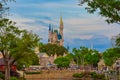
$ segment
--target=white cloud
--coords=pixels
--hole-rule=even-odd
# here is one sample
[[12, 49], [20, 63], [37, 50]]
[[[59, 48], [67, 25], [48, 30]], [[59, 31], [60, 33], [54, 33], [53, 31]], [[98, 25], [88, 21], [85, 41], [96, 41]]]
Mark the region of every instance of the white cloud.
[[[20, 28], [21, 29], [25, 29], [29, 31], [32, 31], [37, 34], [42, 38], [44, 39], [47, 38], [46, 32], [47, 33], [46, 31], [48, 31], [48, 28], [45, 26], [41, 26], [43, 25], [37, 24], [35, 23], [36, 19], [24, 18], [21, 17], [17, 15], [17, 16], [13, 18], [14, 17], [9, 18], [13, 21], [16, 22], [16, 26]], [[30, 24], [25, 24], [28, 23], [34, 23], [32, 25]]]
[[67, 37], [68, 35], [70, 39], [71, 38], [78, 38], [85, 39], [89, 39], [93, 36], [97, 34], [98, 35], [103, 35], [110, 38], [114, 35], [118, 34], [120, 30], [119, 26], [115, 24], [109, 25], [104, 21], [105, 20], [99, 17], [98, 18], [94, 17], [95, 18], [89, 18], [91, 19], [86, 18], [82, 19], [78, 18], [80, 19], [76, 18], [66, 19], [64, 21], [65, 27], [64, 25], [65, 30], [64, 31]]
[[47, 3], [32, 3], [25, 5], [27, 4], [19, 4], [14, 6], [19, 7], [31, 8], [29, 7], [34, 8], [75, 8], [80, 7], [78, 8], [83, 8], [85, 6], [78, 6], [78, 5], [77, 1], [75, 5], [74, 3], [72, 4], [67, 4], [66, 2], [66, 5], [61, 3], [49, 3], [45, 2]]

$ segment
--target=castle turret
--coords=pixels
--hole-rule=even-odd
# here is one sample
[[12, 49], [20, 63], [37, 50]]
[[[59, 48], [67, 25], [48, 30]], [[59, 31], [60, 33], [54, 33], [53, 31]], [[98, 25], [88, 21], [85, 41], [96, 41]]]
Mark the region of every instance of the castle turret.
[[49, 33], [48, 43], [51, 43], [52, 39], [51, 41], [52, 37], [52, 31], [51, 24], [49, 24], [49, 28], [48, 35]]
[[51, 24], [49, 24], [49, 28], [48, 33], [49, 34], [48, 37], [48, 43], [53, 44], [57, 44], [61, 46], [63, 46], [64, 39], [63, 38], [63, 25], [62, 16], [60, 16], [60, 24], [59, 29], [56, 29], [51, 26]]
[[63, 38], [63, 30], [64, 26], [63, 25], [62, 16], [60, 16], [60, 34], [62, 38], [60, 42], [61, 47], [63, 44], [64, 39]]

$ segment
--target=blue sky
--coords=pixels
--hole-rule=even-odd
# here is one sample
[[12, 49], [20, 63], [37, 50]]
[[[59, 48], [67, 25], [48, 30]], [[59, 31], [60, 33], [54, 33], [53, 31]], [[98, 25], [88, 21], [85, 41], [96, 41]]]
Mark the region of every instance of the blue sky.
[[16, 24], [20, 29], [24, 29], [31, 30], [42, 38], [41, 42], [47, 43], [48, 39], [48, 25], [51, 24], [55, 27], [59, 27], [59, 21], [61, 14], [63, 19], [64, 25], [64, 45], [66, 48], [67, 44], [70, 48], [70, 49], [75, 48], [79, 48], [80, 46], [84, 46], [90, 48], [92, 45], [93, 47], [93, 48], [98, 50], [102, 52], [103, 51], [111, 47], [111, 38], [112, 36], [116, 36], [120, 31], [120, 28], [118, 24], [107, 24], [104, 17], [102, 17], [96, 13], [97, 14], [90, 14], [83, 8], [85, 8], [85, 4], [84, 6], [78, 6], [78, 4], [79, 0], [16, 0], [16, 2], [12, 2], [8, 5], [10, 5], [10, 15], [11, 13], [10, 19], [18, 23]]

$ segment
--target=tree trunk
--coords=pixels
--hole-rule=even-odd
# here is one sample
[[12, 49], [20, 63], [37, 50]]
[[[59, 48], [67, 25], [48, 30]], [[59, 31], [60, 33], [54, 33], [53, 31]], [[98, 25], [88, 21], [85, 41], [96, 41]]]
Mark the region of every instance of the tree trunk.
[[6, 63], [5, 68], [5, 80], [10, 80], [10, 67], [9, 60], [6, 59], [5, 65]]

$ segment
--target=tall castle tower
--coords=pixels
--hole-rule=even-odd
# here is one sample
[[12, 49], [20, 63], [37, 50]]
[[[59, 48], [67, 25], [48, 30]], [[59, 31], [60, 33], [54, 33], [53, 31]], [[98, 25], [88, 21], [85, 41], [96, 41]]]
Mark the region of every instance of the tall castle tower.
[[52, 44], [56, 44], [62, 46], [63, 46], [64, 39], [63, 38], [63, 26], [62, 15], [60, 18], [60, 24], [59, 29], [56, 29], [51, 26], [51, 24], [49, 24], [49, 28], [48, 32], [49, 34], [48, 43]]
[[63, 45], [63, 40], [64, 42], [63, 35], [63, 30], [64, 26], [63, 25], [62, 16], [60, 16], [60, 33], [62, 37], [60, 44], [61, 45]]

